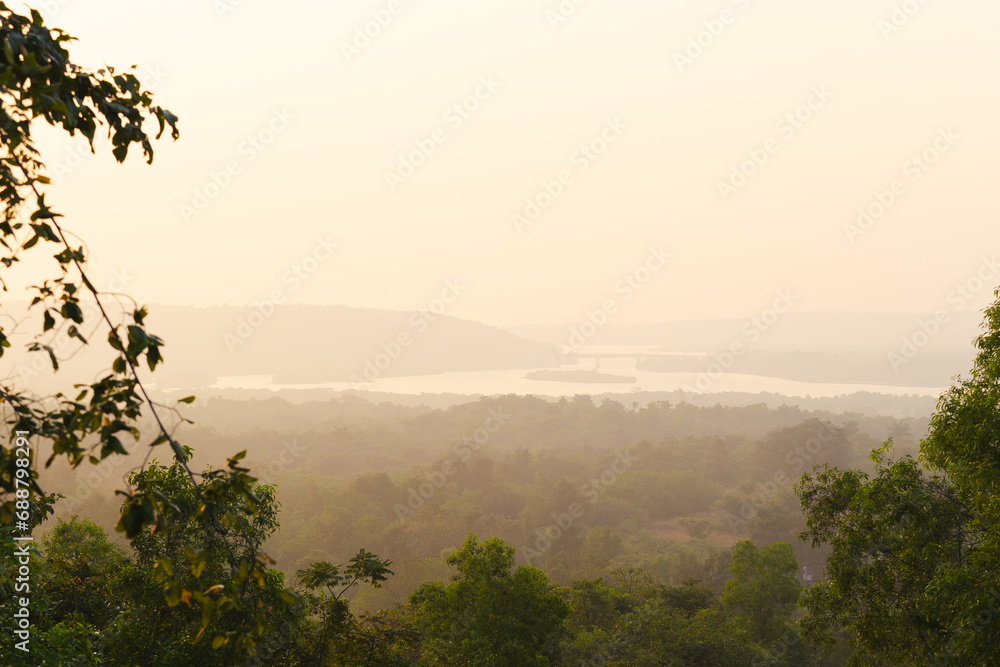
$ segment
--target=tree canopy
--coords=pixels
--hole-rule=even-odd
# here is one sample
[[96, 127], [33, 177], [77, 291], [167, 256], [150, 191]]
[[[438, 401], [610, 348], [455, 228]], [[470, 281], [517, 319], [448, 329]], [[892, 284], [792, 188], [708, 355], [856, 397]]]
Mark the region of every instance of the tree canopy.
[[978, 351], [971, 373], [944, 393], [931, 420], [929, 435], [921, 442], [919, 462], [908, 455], [894, 461], [889, 458], [891, 443], [873, 453], [874, 473], [825, 467], [804, 476], [798, 488], [808, 526], [802, 537], [816, 545], [827, 543], [833, 548], [827, 564], [826, 579], [806, 592], [806, 626], [813, 638], [828, 639], [834, 629], [841, 626], [856, 634], [859, 648], [853, 664], [874, 660], [890, 664], [938, 664], [993, 665], [1000, 661], [1000, 542], [996, 529], [1000, 522], [1000, 293], [996, 291], [997, 302], [985, 311], [984, 332], [976, 341]]
[[[0, 450], [0, 523], [14, 527], [3, 535], [6, 547], [18, 533], [25, 536], [51, 512], [55, 497], [45, 493], [31, 441], [52, 447], [46, 468], [61, 457], [74, 467], [129, 453], [126, 444], [140, 440], [139, 418], [150, 415], [157, 427], [139, 471], [128, 479], [117, 529], [131, 540], [140, 570], [151, 571], [162, 599], [144, 607], [151, 614], [140, 621], [156, 628], [198, 618], [198, 626], [186, 639], [196, 644], [212, 630], [211, 647], [256, 653], [256, 641], [280, 619], [278, 597], [294, 599], [258, 546], [276, 526], [273, 489], [259, 484], [241, 462], [245, 451], [229, 457], [225, 468], [190, 469], [191, 451], [176, 440], [164, 414], [177, 408], [156, 403], [145, 386], [142, 373], [154, 371], [163, 359], [163, 340], [146, 330], [147, 309], [124, 295], [102, 293], [88, 276], [86, 247], [45, 199], [50, 180], [32, 131], [37, 123], [46, 123], [74, 137], [81, 135], [95, 152], [105, 132], [114, 158], [122, 163], [136, 144], [149, 164], [154, 160], [153, 142], [167, 132], [175, 141], [179, 136], [177, 116], [157, 104], [132, 71], [107, 66], [93, 71], [73, 63], [67, 48], [74, 38], [59, 29], [46, 26], [40, 13], [32, 8], [26, 17], [0, 2], [0, 195], [4, 209], [0, 225], [3, 272], [0, 282], [6, 300], [8, 280], [28, 252], [53, 251], [48, 278], [28, 289], [37, 332], [25, 345], [27, 354], [45, 354], [54, 373], [60, 370], [59, 336], [68, 336], [86, 347], [104, 330], [110, 351], [110, 365], [95, 382], [73, 383], [70, 392], [38, 397], [14, 375], [0, 380], [0, 406], [11, 437]], [[79, 644], [80, 631], [97, 611], [91, 609], [58, 631], [66, 644]], [[0, 357], [7, 361], [14, 353], [11, 334], [24, 323], [0, 324]], [[168, 444], [169, 466], [149, 462], [155, 449]], [[185, 652], [164, 659], [156, 649], [141, 660], [173, 665]], [[128, 315], [114, 319], [110, 302], [131, 304]], [[180, 605], [201, 611], [182, 614]], [[162, 605], [175, 611], [164, 617]]]

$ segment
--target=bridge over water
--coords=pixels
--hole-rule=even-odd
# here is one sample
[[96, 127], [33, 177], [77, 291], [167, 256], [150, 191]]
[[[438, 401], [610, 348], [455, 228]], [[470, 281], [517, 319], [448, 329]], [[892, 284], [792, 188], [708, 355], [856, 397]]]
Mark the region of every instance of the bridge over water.
[[595, 368], [600, 368], [600, 359], [620, 358], [635, 359], [637, 368], [641, 360], [650, 359], [670, 359], [678, 362], [699, 361], [709, 358], [709, 355], [701, 354], [682, 354], [647, 352], [625, 353], [575, 353], [567, 355], [567, 359], [595, 359]]

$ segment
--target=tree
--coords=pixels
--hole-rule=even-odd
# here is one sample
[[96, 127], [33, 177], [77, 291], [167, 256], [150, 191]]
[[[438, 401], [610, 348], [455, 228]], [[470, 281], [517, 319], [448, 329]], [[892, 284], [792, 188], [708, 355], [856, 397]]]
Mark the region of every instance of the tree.
[[[305, 588], [292, 595], [283, 588], [282, 573], [269, 569], [259, 582], [251, 568], [260, 557], [259, 545], [277, 527], [273, 488], [254, 488], [263, 505], [227, 522], [228, 533], [212, 542], [203, 542], [191, 483], [178, 464], [168, 467], [154, 463], [141, 474], [166, 476], [175, 503], [188, 518], [184, 525], [156, 533], [145, 532], [133, 541], [131, 553], [111, 544], [102, 529], [86, 519], [58, 523], [42, 541], [33, 559], [39, 565], [32, 585], [33, 615], [32, 664], [60, 665], [93, 664], [168, 666], [180, 664], [213, 665], [373, 665], [413, 664], [405, 658], [414, 652], [415, 634], [400, 617], [385, 613], [355, 619], [348, 610], [345, 593], [362, 582], [378, 587], [390, 573], [388, 563], [363, 550], [343, 569], [320, 562], [299, 573]], [[0, 587], [13, 591], [17, 564], [0, 567]], [[0, 612], [13, 618], [16, 603], [0, 598]]]
[[792, 548], [788, 543], [777, 542], [767, 547], [759, 548], [747, 539], [735, 544], [729, 569], [731, 577], [726, 584], [722, 598], [723, 605], [749, 633], [755, 640], [768, 644], [778, 641], [786, 632], [792, 611], [801, 591], [796, 578], [798, 567]]
[[712, 528], [712, 522], [705, 518], [683, 517], [679, 519], [680, 526], [683, 526], [691, 538], [696, 539], [702, 539], [707, 538], [710, 533]]
[[[667, 665], [673, 667], [735, 667], [750, 664], [777, 664], [766, 660], [768, 655], [752, 642], [747, 632], [734, 626], [713, 592], [691, 579], [680, 586], [644, 586], [634, 589], [621, 578], [616, 591], [627, 599], [627, 603], [619, 607], [622, 611], [609, 631], [598, 628], [591, 632], [578, 632], [565, 652], [570, 664], [579, 665], [599, 664], [620, 667], [636, 665]], [[628, 574], [630, 578], [642, 573], [631, 570]]]
[[808, 635], [821, 643], [831, 644], [832, 632], [841, 625], [857, 635], [860, 646], [855, 660], [876, 659], [895, 664], [922, 664], [943, 649], [954, 608], [939, 605], [936, 581], [939, 570], [963, 559], [964, 526], [968, 519], [948, 480], [940, 476], [927, 476], [910, 456], [895, 462], [887, 461], [884, 450], [875, 452], [876, 469], [872, 476], [855, 470], [842, 471], [825, 467], [804, 477], [798, 488], [808, 523], [804, 536], [816, 545], [827, 543], [833, 548], [825, 570], [825, 579], [805, 592], [803, 603], [808, 613], [803, 623]]
[[124, 550], [110, 543], [102, 529], [91, 521], [75, 517], [69, 522], [61, 521], [46, 535], [41, 547], [44, 557], [38, 579], [43, 583], [47, 607], [44, 615], [47, 622], [59, 623], [77, 617], [93, 628], [103, 628], [119, 614], [122, 593], [121, 584], [134, 570], [134, 565]]
[[[357, 659], [356, 664], [389, 664], [384, 653], [380, 656], [375, 655], [401, 637], [387, 637], [385, 632], [388, 622], [384, 617], [368, 617], [361, 623], [351, 614], [345, 594], [360, 583], [366, 583], [377, 589], [393, 573], [389, 568], [392, 562], [380, 559], [362, 549], [344, 568], [324, 561], [312, 564], [308, 569], [297, 571], [297, 576], [307, 591], [303, 598], [307, 601], [311, 614], [319, 619], [315, 629], [308, 641], [311, 645], [310, 653], [318, 666], [328, 664], [328, 657], [332, 655], [354, 655]], [[374, 662], [378, 657], [383, 658], [378, 662]]]
[[557, 631], [571, 610], [558, 594], [550, 590], [549, 578], [536, 567], [522, 566], [513, 571], [515, 550], [496, 537], [480, 543], [476, 536], [470, 534], [461, 548], [448, 558], [448, 563], [458, 570], [448, 585], [438, 582], [424, 584], [409, 597], [415, 627], [424, 637], [424, 655], [421, 664], [484, 665], [499, 667], [524, 667], [550, 664], [548, 656], [554, 648]]
[[574, 582], [563, 592], [572, 611], [566, 622], [567, 627], [572, 631], [590, 631], [596, 628], [609, 629], [613, 624], [617, 610], [621, 605], [625, 597], [617, 593], [615, 589], [603, 583], [602, 579], [582, 580]]
[[[147, 447], [169, 446], [177, 468], [191, 483], [183, 490], [169, 474], [141, 474], [133, 477], [124, 501], [117, 529], [131, 540], [142, 540], [151, 533], [186, 532], [194, 525], [206, 545], [226, 543], [245, 510], [253, 513], [260, 504], [248, 469], [239, 465], [242, 453], [231, 458], [227, 467], [197, 474], [189, 468], [190, 453], [176, 441], [166, 423], [165, 407], [152, 401], [141, 373], [154, 371], [162, 360], [163, 341], [146, 330], [147, 310], [123, 295], [109, 295], [98, 290], [87, 275], [87, 253], [83, 243], [60, 222], [61, 216], [46, 203], [46, 185], [50, 182], [31, 130], [39, 120], [75, 136], [82, 135], [93, 152], [102, 132], [107, 131], [114, 159], [122, 163], [136, 144], [148, 162], [153, 162], [153, 138], [146, 125], [155, 124], [157, 140], [166, 132], [178, 139], [177, 116], [157, 105], [132, 72], [107, 67], [92, 71], [73, 64], [66, 46], [74, 39], [61, 30], [48, 28], [37, 10], [21, 16], [0, 2], [0, 140], [4, 153], [0, 162], [0, 197], [5, 208], [0, 223], [3, 273], [0, 286], [7, 293], [7, 279], [27, 253], [49, 248], [54, 254], [49, 278], [30, 288], [32, 310], [37, 316], [38, 333], [25, 347], [29, 354], [45, 354], [54, 372], [60, 370], [60, 340], [74, 340], [85, 347], [104, 326], [112, 356], [110, 367], [94, 382], [73, 385], [71, 395], [36, 396], [15, 376], [0, 380], [0, 408], [10, 431], [9, 445], [0, 448], [0, 524], [16, 523], [16, 532], [27, 533], [49, 513], [54, 497], [45, 494], [38, 476], [38, 461], [32, 461], [31, 440], [52, 445], [46, 467], [62, 456], [73, 466], [127, 453], [126, 442], [140, 440], [138, 421], [144, 413], [152, 417], [158, 430]], [[173, 605], [194, 595], [174, 577], [170, 557], [165, 555], [158, 569], [166, 602]], [[194, 597], [209, 618], [237, 610], [231, 597], [229, 606]], [[244, 575], [261, 587], [274, 576], [260, 559]], [[12, 344], [10, 327], [0, 326], [0, 357], [10, 358]], [[129, 304], [130, 315], [112, 319], [110, 303]], [[253, 652], [253, 641], [248, 633], [233, 643]]]
[[[74, 248], [69, 234], [45, 200], [44, 188], [49, 181], [32, 135], [32, 124], [38, 118], [75, 136], [82, 133], [92, 148], [99, 129], [106, 126], [113, 147], [112, 152], [119, 163], [125, 159], [132, 144], [139, 144], [149, 163], [154, 158], [151, 140], [143, 126], [148, 119], [158, 123], [158, 139], [169, 126], [172, 138], [178, 138], [177, 117], [152, 102], [152, 98], [133, 74], [108, 68], [92, 72], [73, 64], [65, 47], [73, 38], [61, 31], [44, 26], [41, 16], [32, 9], [30, 17], [19, 15], [0, 2], [0, 136], [5, 152], [0, 164], [0, 196], [5, 207], [0, 225], [0, 242], [7, 251], [2, 261], [5, 276], [20, 263], [25, 252], [52, 243], [56, 248], [53, 277], [33, 287], [32, 307], [41, 310], [41, 331], [27, 346], [28, 352], [46, 354], [54, 371], [60, 367], [53, 341], [62, 333], [87, 345], [84, 333], [98, 318], [110, 328], [108, 343], [116, 355], [109, 373], [90, 385], [79, 385], [72, 400], [61, 393], [44, 402], [8, 377], [0, 383], [0, 396], [13, 443], [19, 432], [51, 441], [54, 455], [47, 461], [64, 455], [74, 467], [89, 455], [91, 462], [125, 452], [122, 435], [140, 436], [135, 424], [144, 406], [151, 408], [149, 397], [139, 379], [138, 370], [143, 361], [152, 370], [161, 362], [161, 340], [144, 330], [145, 308], [134, 307], [129, 323], [113, 323], [97, 289], [86, 275], [86, 253], [82, 243]], [[0, 522], [7, 524], [14, 518], [16, 489], [20, 488], [43, 494], [35, 471], [19, 470], [13, 447], [0, 449], [0, 489], [5, 501], [0, 510]], [[5, 328], [0, 327], [0, 358], [12, 347]], [[97, 313], [87, 318], [83, 294], [91, 296]], [[161, 436], [183, 460], [183, 452], [162, 428]], [[4, 292], [8, 290], [6, 280], [0, 279]]]
[[[142, 581], [132, 588], [133, 600], [129, 614], [120, 616], [118, 634], [123, 638], [115, 647], [116, 662], [127, 664], [178, 664], [192, 661], [203, 665], [232, 664], [238, 652], [258, 653], [258, 641], [267, 633], [295, 623], [294, 595], [284, 588], [282, 572], [269, 568], [269, 560], [261, 551], [261, 544], [278, 528], [275, 488], [254, 484], [250, 490], [257, 502], [251, 506], [241, 496], [216, 503], [206, 512], [201, 499], [212, 491], [211, 487], [194, 484], [179, 462], [166, 467], [154, 460], [146, 469], [132, 475], [133, 486], [151, 480], [171, 502], [172, 524], [163, 530], [139, 532], [131, 542]], [[136, 632], [158, 636], [163, 640], [155, 643], [137, 641]], [[273, 661], [289, 648], [271, 649], [260, 656]]]
[[896, 462], [888, 459], [891, 442], [873, 453], [874, 474], [824, 467], [804, 476], [797, 488], [808, 522], [802, 539], [831, 545], [825, 580], [808, 591], [804, 601], [808, 614], [804, 622], [813, 638], [829, 641], [832, 631], [841, 626], [856, 635], [858, 648], [852, 664], [880, 661], [888, 664], [993, 665], [1000, 662], [1000, 536], [995, 528], [1000, 523], [1000, 369], [1000, 289], [995, 303], [985, 311], [984, 332], [976, 341], [978, 351], [970, 377], [961, 379], [941, 396], [926, 439], [920, 444], [921, 463], [906, 455]]
[[[123, 582], [129, 579], [133, 570], [126, 554], [119, 548], [109, 543], [103, 531], [91, 522], [75, 518], [69, 522], [59, 522], [32, 553], [30, 562], [34, 568], [33, 577], [17, 579], [17, 559], [9, 559], [0, 568], [0, 588], [6, 591], [17, 591], [31, 597], [30, 618], [32, 625], [27, 657], [33, 665], [100, 665], [98, 632], [114, 619], [121, 610]], [[15, 618], [16, 596], [0, 598], [0, 613], [6, 618]], [[0, 664], [8, 665], [15, 651], [9, 650]], [[19, 584], [27, 584], [28, 588], [15, 588]], [[11, 647], [8, 639], [3, 647]]]

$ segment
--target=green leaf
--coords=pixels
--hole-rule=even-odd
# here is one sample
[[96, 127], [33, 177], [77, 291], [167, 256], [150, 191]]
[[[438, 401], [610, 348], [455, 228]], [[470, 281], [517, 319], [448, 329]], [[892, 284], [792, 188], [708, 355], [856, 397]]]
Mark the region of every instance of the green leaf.
[[53, 367], [53, 370], [58, 371], [59, 367], [59, 363], [57, 358], [52, 348], [47, 345], [41, 346], [48, 354], [51, 363]]
[[165, 599], [169, 607], [175, 607], [180, 603], [182, 594], [181, 588], [179, 583], [175, 581], [171, 581], [165, 585], [164, 593]]
[[173, 576], [173, 572], [172, 565], [169, 559], [163, 556], [154, 567], [165, 573], [165, 575], [169, 577]]
[[123, 351], [123, 347], [121, 341], [118, 336], [117, 329], [113, 329], [109, 332], [108, 339], [109, 343], [112, 348], [118, 351]]
[[71, 325], [68, 330], [68, 335], [75, 338], [79, 339], [83, 344], [88, 344], [88, 340], [80, 334], [78, 329], [75, 325]]
[[72, 302], [65, 302], [61, 309], [61, 313], [64, 317], [73, 321], [79, 324], [83, 324], [83, 315], [82, 311], [76, 303]]
[[130, 539], [134, 537], [140, 532], [142, 525], [142, 508], [129, 497], [126, 502], [115, 528], [116, 532], [124, 532], [126, 536]]
[[106, 458], [113, 454], [127, 455], [128, 453], [123, 446], [118, 438], [112, 435], [107, 438], [101, 449], [101, 459]]
[[158, 346], [152, 346], [148, 349], [147, 356], [147, 363], [150, 370], [153, 371], [157, 365], [163, 360]]
[[127, 326], [128, 334], [128, 353], [136, 357], [149, 343], [145, 332], [141, 327], [134, 325]]

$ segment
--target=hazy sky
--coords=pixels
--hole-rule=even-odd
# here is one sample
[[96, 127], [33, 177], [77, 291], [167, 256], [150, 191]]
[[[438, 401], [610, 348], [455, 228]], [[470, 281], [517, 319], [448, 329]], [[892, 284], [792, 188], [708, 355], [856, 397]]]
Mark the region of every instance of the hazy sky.
[[[155, 164], [114, 165], [105, 141], [98, 157], [78, 155], [82, 145], [49, 133], [43, 145], [55, 178], [48, 199], [90, 246], [97, 278], [107, 286], [115, 269], [139, 301], [204, 305], [253, 303], [277, 292], [287, 301], [410, 310], [425, 307], [454, 279], [463, 289], [447, 313], [499, 325], [576, 320], [613, 298], [619, 323], [752, 316], [789, 289], [799, 310], [926, 312], [984, 307], [1000, 277], [1000, 267], [987, 262], [1000, 245], [997, 195], [1000, 89], [1000, 4], [983, 0], [845, 0], [820, 3], [797, 0], [409, 0], [350, 2], [51, 0], [48, 21], [80, 38], [71, 51], [83, 65], [136, 65], [159, 102], [180, 116], [181, 140], [158, 143]], [[858, 224], [859, 206], [878, 212], [885, 213]], [[968, 298], [956, 299], [954, 289], [969, 282]], [[629, 292], [625, 275], [642, 289]], [[420, 163], [411, 173], [400, 162]]]

